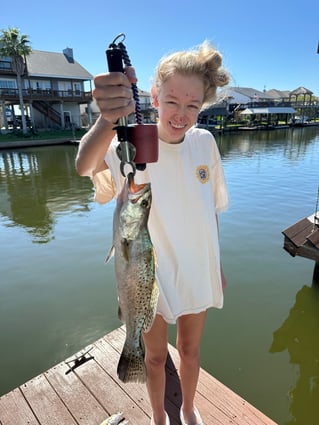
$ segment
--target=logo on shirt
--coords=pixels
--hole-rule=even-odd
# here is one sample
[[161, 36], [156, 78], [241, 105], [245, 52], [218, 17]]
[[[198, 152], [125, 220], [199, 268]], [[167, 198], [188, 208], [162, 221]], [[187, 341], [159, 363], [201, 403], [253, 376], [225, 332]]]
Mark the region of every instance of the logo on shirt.
[[199, 181], [204, 184], [205, 183], [209, 180], [209, 171], [208, 166], [204, 165], [201, 165], [196, 168], [196, 176]]

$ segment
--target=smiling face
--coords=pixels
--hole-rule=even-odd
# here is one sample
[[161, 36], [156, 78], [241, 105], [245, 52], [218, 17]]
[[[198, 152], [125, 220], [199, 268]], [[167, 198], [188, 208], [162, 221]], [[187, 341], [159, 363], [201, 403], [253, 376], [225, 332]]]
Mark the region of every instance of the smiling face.
[[158, 110], [159, 117], [158, 128], [159, 138], [165, 142], [170, 143], [179, 143], [183, 141], [185, 132], [195, 124], [199, 113], [203, 103], [204, 95], [204, 86], [202, 80], [195, 75], [189, 75], [175, 74], [167, 79], [161, 86], [157, 92], [155, 88], [152, 89], [153, 104]]

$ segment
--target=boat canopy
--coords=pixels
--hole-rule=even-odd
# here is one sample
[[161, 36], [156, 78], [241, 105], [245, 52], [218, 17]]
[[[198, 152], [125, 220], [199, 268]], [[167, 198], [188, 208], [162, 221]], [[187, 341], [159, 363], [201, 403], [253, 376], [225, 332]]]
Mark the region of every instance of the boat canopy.
[[247, 108], [243, 111], [241, 113], [242, 115], [261, 114], [295, 114], [296, 112], [295, 108], [289, 107], [263, 107], [259, 108]]

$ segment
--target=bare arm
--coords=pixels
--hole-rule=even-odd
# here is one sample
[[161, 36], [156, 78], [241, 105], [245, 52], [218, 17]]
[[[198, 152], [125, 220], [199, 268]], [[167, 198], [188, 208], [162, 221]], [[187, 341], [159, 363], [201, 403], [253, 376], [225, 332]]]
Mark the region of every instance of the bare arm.
[[106, 153], [115, 134], [114, 123], [121, 117], [128, 115], [134, 111], [135, 105], [131, 88], [131, 82], [137, 82], [134, 69], [130, 67], [126, 69], [126, 74], [115, 72], [96, 76], [94, 80], [95, 86], [93, 93], [99, 107], [101, 114], [96, 122], [86, 135], [84, 135], [80, 143], [76, 159], [76, 168], [79, 175], [92, 177], [97, 173], [107, 167], [104, 161]]
[[106, 165], [104, 159], [111, 141], [115, 134], [114, 128], [114, 124], [105, 120], [100, 116], [92, 128], [85, 134], [81, 140], [76, 159], [76, 168], [79, 175], [92, 177], [97, 173], [106, 168]]

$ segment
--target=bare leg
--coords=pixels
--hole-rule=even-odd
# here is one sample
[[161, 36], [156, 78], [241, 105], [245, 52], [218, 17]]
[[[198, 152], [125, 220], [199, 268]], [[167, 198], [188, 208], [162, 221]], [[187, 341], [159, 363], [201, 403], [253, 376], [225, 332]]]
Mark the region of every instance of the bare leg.
[[145, 361], [147, 372], [147, 387], [153, 412], [153, 416], [152, 420], [154, 425], [165, 425], [166, 415], [164, 406], [165, 392], [165, 383], [166, 379], [165, 372], [165, 366], [168, 352], [167, 343], [167, 324], [161, 316], [157, 314], [151, 329], [148, 333], [143, 333], [146, 354], [145, 357]]
[[178, 319], [177, 336], [177, 340], [176, 344], [181, 359], [180, 366], [180, 377], [183, 400], [182, 405], [182, 409], [185, 421], [189, 425], [195, 425], [201, 422], [201, 418], [196, 416], [194, 409], [194, 399], [199, 376], [200, 360], [200, 343], [205, 322], [206, 316], [206, 311], [201, 313], [182, 316]]

